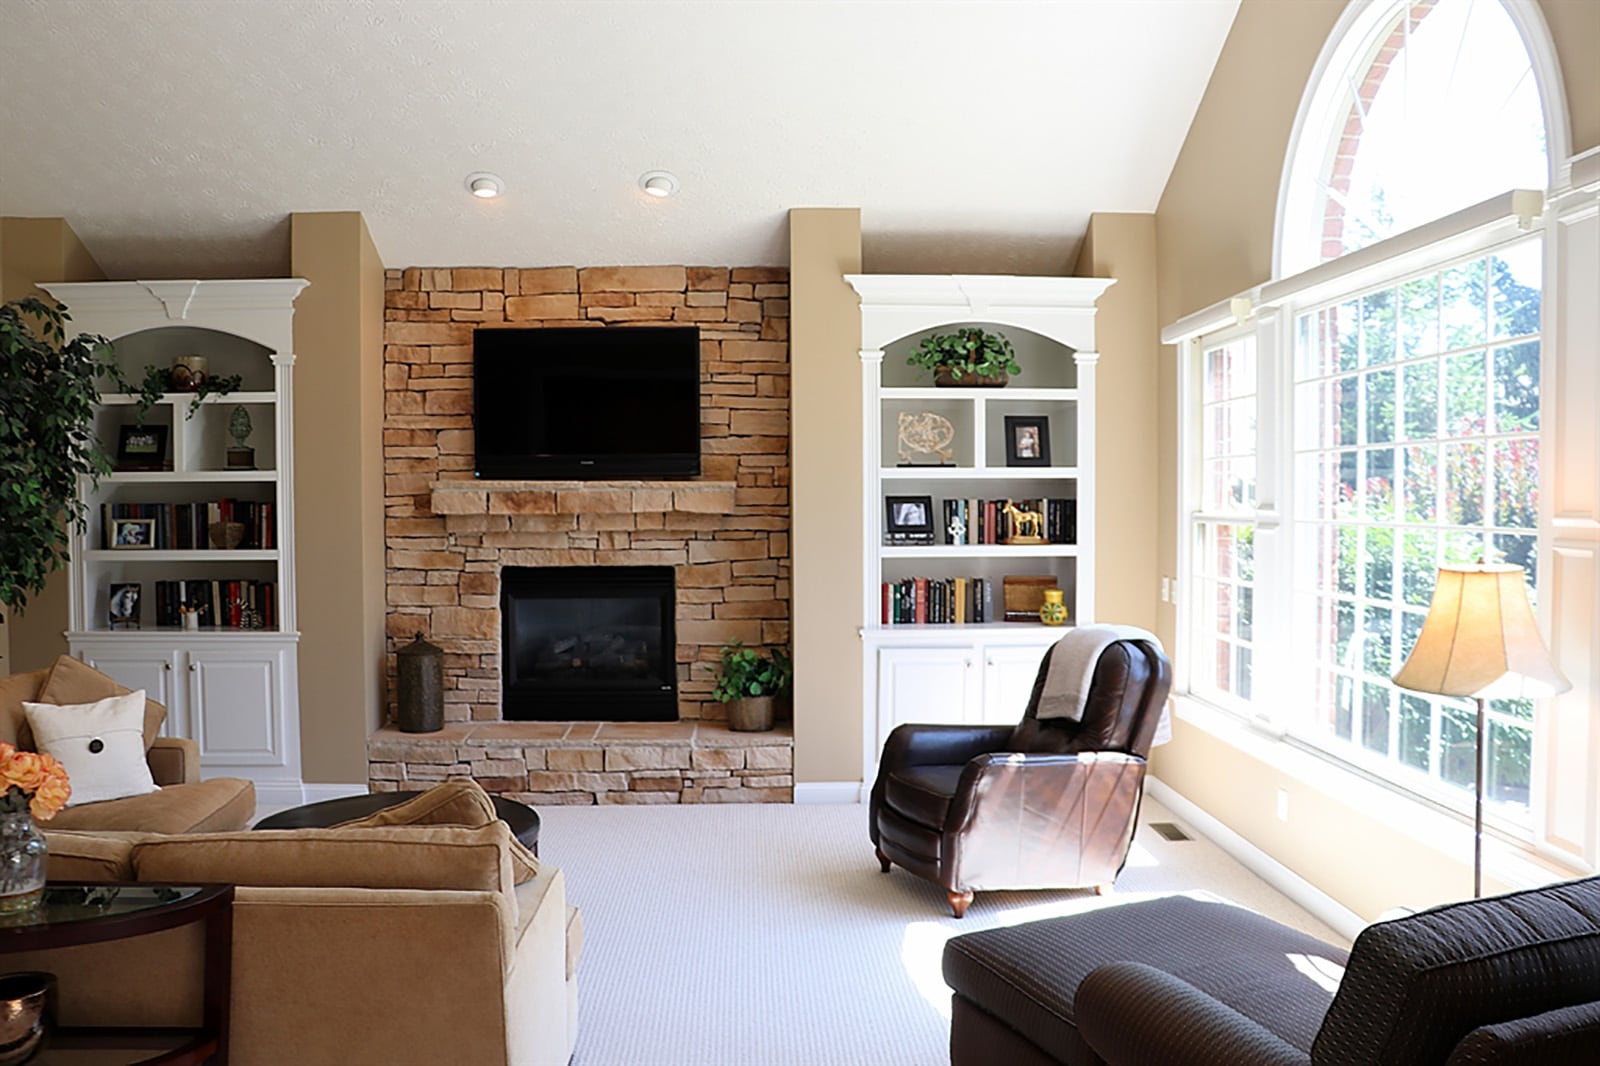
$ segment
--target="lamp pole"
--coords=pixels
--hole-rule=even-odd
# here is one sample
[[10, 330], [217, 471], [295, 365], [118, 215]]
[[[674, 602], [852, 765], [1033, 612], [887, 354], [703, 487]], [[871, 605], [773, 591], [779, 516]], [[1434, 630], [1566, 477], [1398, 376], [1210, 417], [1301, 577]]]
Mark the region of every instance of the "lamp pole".
[[1482, 897], [1482, 859], [1484, 783], [1487, 772], [1487, 764], [1485, 700], [1481, 695], [1475, 698], [1476, 708], [1476, 758], [1474, 831], [1475, 835], [1474, 858], [1474, 899]]

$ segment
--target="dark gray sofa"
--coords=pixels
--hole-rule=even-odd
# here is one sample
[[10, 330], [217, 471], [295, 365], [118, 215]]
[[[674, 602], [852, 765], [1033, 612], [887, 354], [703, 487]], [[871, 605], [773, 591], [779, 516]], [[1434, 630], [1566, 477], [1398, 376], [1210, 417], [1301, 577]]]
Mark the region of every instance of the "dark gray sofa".
[[1453, 904], [1367, 927], [1347, 953], [1239, 907], [1184, 897], [1165, 898], [960, 936], [947, 943], [942, 968], [953, 993], [951, 1065], [1066, 1066], [1571, 1066], [1600, 1063], [1600, 877], [1481, 900]]

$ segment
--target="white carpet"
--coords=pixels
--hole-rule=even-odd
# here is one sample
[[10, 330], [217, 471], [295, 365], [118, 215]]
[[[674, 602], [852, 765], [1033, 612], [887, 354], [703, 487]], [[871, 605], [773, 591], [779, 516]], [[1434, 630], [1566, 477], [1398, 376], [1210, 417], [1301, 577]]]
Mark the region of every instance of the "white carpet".
[[[1169, 843], [1141, 824], [1132, 855], [1113, 895], [1103, 899], [1088, 892], [979, 893], [964, 920], [952, 920], [941, 889], [901, 870], [881, 875], [869, 843], [864, 806], [719, 805], [640, 807], [542, 807], [541, 857], [565, 870], [568, 900], [583, 909], [586, 941], [578, 976], [580, 1021], [574, 1066], [930, 1066], [948, 1061], [949, 992], [939, 972], [944, 940], [965, 932], [1180, 892], [1202, 892], [1232, 900], [1338, 944], [1339, 937], [1204, 840]], [[1174, 820], [1169, 813], [1147, 800], [1141, 822]]]

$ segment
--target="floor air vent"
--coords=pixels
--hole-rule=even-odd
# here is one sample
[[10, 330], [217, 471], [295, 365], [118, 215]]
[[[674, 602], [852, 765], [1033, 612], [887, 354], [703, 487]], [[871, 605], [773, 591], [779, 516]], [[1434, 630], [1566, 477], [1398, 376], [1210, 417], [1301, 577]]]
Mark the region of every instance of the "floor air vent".
[[1150, 824], [1150, 828], [1169, 841], [1188, 841], [1193, 839], [1174, 823], [1166, 822], [1155, 822]]

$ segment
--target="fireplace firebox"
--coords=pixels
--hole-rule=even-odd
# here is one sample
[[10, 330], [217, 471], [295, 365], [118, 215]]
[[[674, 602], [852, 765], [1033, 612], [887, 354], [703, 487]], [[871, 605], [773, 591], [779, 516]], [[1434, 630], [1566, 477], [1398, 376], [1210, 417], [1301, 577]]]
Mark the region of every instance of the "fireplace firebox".
[[504, 567], [501, 574], [502, 643], [502, 714], [505, 719], [525, 721], [674, 721], [678, 719], [674, 616], [674, 572], [672, 567], [574, 567]]

